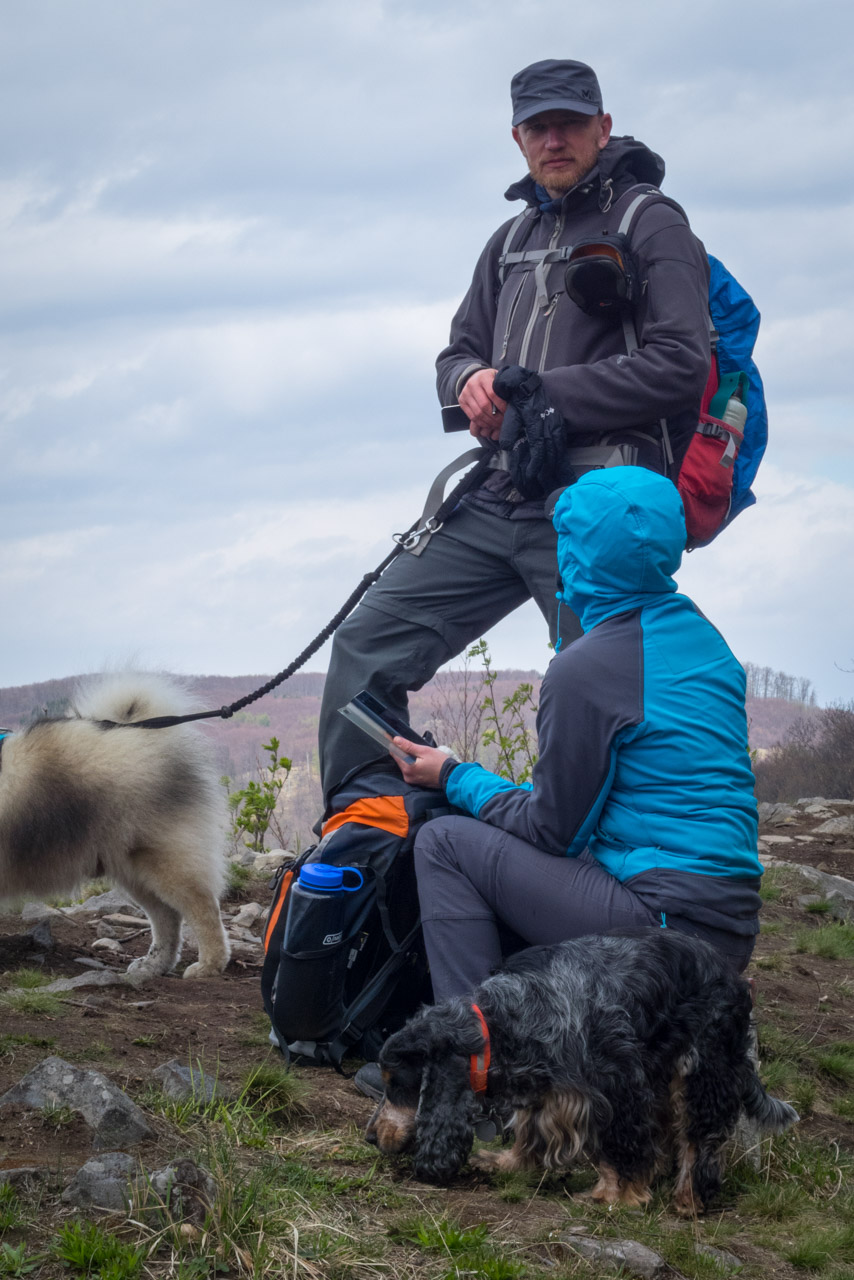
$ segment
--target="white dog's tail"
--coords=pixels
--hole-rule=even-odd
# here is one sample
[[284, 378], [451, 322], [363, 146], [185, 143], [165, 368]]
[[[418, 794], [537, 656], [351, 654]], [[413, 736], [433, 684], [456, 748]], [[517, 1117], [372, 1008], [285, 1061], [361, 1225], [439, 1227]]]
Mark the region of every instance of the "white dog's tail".
[[80, 688], [74, 699], [74, 712], [82, 718], [130, 723], [159, 716], [186, 714], [198, 709], [198, 703], [175, 678], [161, 674], [129, 672], [96, 678]]
[[748, 1117], [756, 1122], [757, 1126], [762, 1130], [769, 1133], [782, 1133], [801, 1118], [791, 1105], [768, 1094], [755, 1071], [751, 1071], [747, 1086], [742, 1100], [744, 1109]]

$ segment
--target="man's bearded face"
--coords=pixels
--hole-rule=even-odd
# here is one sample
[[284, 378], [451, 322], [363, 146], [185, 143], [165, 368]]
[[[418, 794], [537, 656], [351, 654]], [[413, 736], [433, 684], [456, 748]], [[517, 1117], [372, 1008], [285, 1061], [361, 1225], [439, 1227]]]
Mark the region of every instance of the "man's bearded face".
[[564, 110], [549, 110], [532, 117], [512, 130], [513, 136], [526, 159], [531, 176], [554, 198], [563, 195], [584, 178], [596, 165], [599, 154], [610, 137], [612, 122], [610, 115], [602, 114], [591, 116]]

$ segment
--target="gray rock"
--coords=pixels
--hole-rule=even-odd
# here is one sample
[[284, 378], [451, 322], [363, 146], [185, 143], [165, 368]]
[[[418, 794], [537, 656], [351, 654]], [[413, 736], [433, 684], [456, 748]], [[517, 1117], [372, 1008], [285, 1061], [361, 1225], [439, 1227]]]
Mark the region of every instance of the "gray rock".
[[177, 1161], [151, 1174], [149, 1180], [150, 1191], [169, 1212], [173, 1220], [179, 1220], [201, 1226], [216, 1201], [217, 1189], [215, 1181], [206, 1171], [187, 1159]]
[[821, 797], [808, 797], [797, 800], [797, 806], [802, 807], [812, 804], [820, 805], [830, 808], [850, 807], [854, 806], [854, 800], [850, 799], [831, 798]]
[[820, 894], [829, 904], [829, 914], [839, 920], [854, 922], [854, 882], [840, 876], [830, 874], [813, 867], [786, 862], [778, 859], [768, 859], [776, 866], [786, 868], [799, 874], [817, 888]]
[[782, 825], [792, 823], [797, 816], [795, 808], [789, 804], [762, 802], [758, 806], [759, 825]]
[[734, 1271], [740, 1270], [745, 1265], [738, 1257], [730, 1252], [706, 1244], [698, 1243], [695, 1247], [695, 1252], [710, 1259], [723, 1270]]
[[104, 962], [93, 957], [75, 957], [73, 963], [92, 970], [102, 970], [106, 969]]
[[638, 1242], [627, 1240], [607, 1240], [599, 1238], [562, 1233], [558, 1238], [567, 1248], [589, 1261], [615, 1271], [622, 1269], [629, 1274], [651, 1280], [677, 1275], [660, 1255]]
[[257, 960], [263, 953], [261, 940], [253, 937], [252, 942], [246, 942], [241, 939], [232, 938], [230, 937], [231, 951], [232, 956], [243, 956], [248, 959], [253, 960]]
[[767, 846], [794, 843], [794, 838], [790, 836], [785, 836], [773, 834], [763, 834], [759, 839], [759, 844]]
[[104, 893], [91, 896], [83, 902], [67, 908], [61, 913], [68, 917], [77, 917], [81, 915], [96, 915], [100, 916], [112, 913], [123, 913], [144, 919], [144, 914], [139, 907], [125, 891], [118, 888], [114, 888]]
[[243, 928], [232, 923], [228, 927], [228, 932], [231, 939], [235, 939], [245, 943], [257, 946], [261, 946], [261, 939], [255, 935], [247, 928]]
[[121, 944], [116, 938], [103, 936], [96, 939], [91, 945], [93, 950], [105, 951], [114, 954], [120, 953], [122, 949]]
[[259, 904], [255, 902], [250, 902], [243, 905], [232, 918], [231, 925], [246, 929], [250, 929], [264, 913], [264, 908]]
[[101, 966], [100, 968], [91, 970], [71, 978], [58, 979], [39, 989], [43, 991], [59, 993], [74, 990], [86, 986], [94, 986], [98, 987], [114, 985], [128, 985], [127, 974]]
[[56, 944], [52, 934], [50, 923], [50, 917], [39, 920], [30, 932], [29, 936], [32, 940], [34, 947], [43, 950], [49, 950], [54, 948]]
[[119, 937], [121, 931], [112, 925], [106, 922], [105, 918], [95, 917], [89, 922], [96, 934], [97, 938], [104, 938], [115, 939]]
[[152, 1075], [160, 1084], [165, 1096], [174, 1101], [184, 1101], [192, 1099], [211, 1101], [216, 1091], [216, 1081], [205, 1076], [198, 1066], [194, 1067], [184, 1065], [177, 1060], [173, 1059], [155, 1068]]
[[286, 851], [278, 850], [255, 855], [252, 865], [256, 871], [262, 874], [271, 874], [285, 863], [294, 859], [294, 855]]
[[854, 834], [854, 815], [848, 815], [830, 818], [814, 829], [814, 834], [822, 834], [847, 835]]
[[49, 1106], [68, 1106], [81, 1114], [85, 1122], [93, 1131], [93, 1148], [98, 1149], [113, 1149], [137, 1143], [155, 1136], [140, 1109], [115, 1085], [100, 1073], [90, 1070], [82, 1070], [54, 1056], [45, 1059], [0, 1098], [0, 1111], [13, 1106], [22, 1106], [40, 1110]]
[[79, 1169], [63, 1192], [61, 1198], [63, 1202], [84, 1209], [92, 1207], [111, 1210], [128, 1210], [134, 1176], [139, 1171], [135, 1158], [123, 1152], [109, 1152], [89, 1160]]
[[816, 904], [824, 901], [823, 895], [819, 894], [804, 894], [797, 897], [797, 905], [806, 910], [810, 907]]
[[25, 1167], [0, 1169], [0, 1186], [9, 1185], [17, 1189], [27, 1189], [35, 1183], [45, 1180], [46, 1171], [40, 1168], [29, 1166]]
[[21, 913], [21, 919], [26, 922], [37, 922], [54, 918], [60, 919], [65, 918], [63, 912], [42, 902], [27, 902], [23, 907]]

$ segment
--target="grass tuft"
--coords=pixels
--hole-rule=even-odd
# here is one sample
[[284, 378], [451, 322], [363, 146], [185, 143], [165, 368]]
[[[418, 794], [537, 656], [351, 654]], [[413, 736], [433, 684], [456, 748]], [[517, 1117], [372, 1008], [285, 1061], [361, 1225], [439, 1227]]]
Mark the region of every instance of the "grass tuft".
[[246, 1074], [240, 1096], [249, 1107], [283, 1123], [290, 1123], [297, 1115], [304, 1114], [307, 1088], [305, 1080], [289, 1070], [284, 1063], [270, 1059], [253, 1067]]
[[60, 994], [37, 989], [24, 989], [9, 989], [0, 994], [0, 1006], [8, 1009], [13, 1012], [30, 1015], [55, 1017], [65, 1011], [64, 999]]
[[41, 1268], [44, 1259], [42, 1255], [27, 1254], [27, 1243], [23, 1242], [15, 1246], [5, 1242], [0, 1245], [0, 1277], [23, 1277]]
[[31, 967], [22, 967], [10, 972], [8, 976], [8, 986], [15, 989], [32, 990], [48, 985], [52, 980], [51, 976], [46, 975], [42, 969]]
[[854, 926], [846, 922], [831, 922], [815, 928], [804, 927], [797, 930], [795, 936], [795, 950], [801, 954], [809, 954], [829, 959], [840, 960], [854, 959]]
[[55, 1256], [69, 1267], [73, 1275], [84, 1277], [98, 1276], [98, 1280], [136, 1280], [148, 1251], [144, 1246], [133, 1246], [92, 1222], [69, 1221], [63, 1224], [53, 1241], [52, 1251]]
[[804, 1232], [791, 1249], [784, 1251], [784, 1256], [797, 1267], [807, 1270], [824, 1270], [831, 1263], [854, 1264], [854, 1224], [845, 1226], [817, 1228]]

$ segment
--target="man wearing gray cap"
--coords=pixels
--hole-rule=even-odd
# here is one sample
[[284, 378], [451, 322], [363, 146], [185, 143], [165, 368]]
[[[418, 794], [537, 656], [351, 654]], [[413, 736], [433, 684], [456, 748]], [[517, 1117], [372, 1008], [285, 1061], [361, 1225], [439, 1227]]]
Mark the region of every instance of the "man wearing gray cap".
[[[631, 463], [675, 476], [694, 429], [709, 368], [708, 261], [679, 207], [658, 195], [665, 163], [640, 141], [613, 135], [596, 76], [583, 62], [548, 59], [524, 68], [511, 81], [512, 135], [526, 161], [527, 175], [505, 192], [509, 201], [523, 201], [523, 211], [496, 230], [478, 260], [470, 287], [452, 322], [449, 344], [437, 359], [438, 387], [446, 430], [466, 429], [495, 454], [491, 470], [417, 556], [401, 554], [336, 634], [321, 714], [320, 755], [326, 804], [344, 777], [382, 756], [381, 749], [336, 713], [358, 690], [366, 688], [400, 715], [407, 716], [407, 691], [421, 687], [440, 667], [532, 596], [547, 620], [552, 641], [565, 644], [581, 634], [578, 621], [566, 606], [557, 612], [555, 533], [543, 507], [545, 494], [595, 466]], [[631, 320], [621, 307], [585, 290], [583, 274], [570, 275], [593, 241], [595, 264], [619, 268], [609, 283], [632, 299]], [[524, 398], [543, 437], [520, 454], [519, 416]]]

